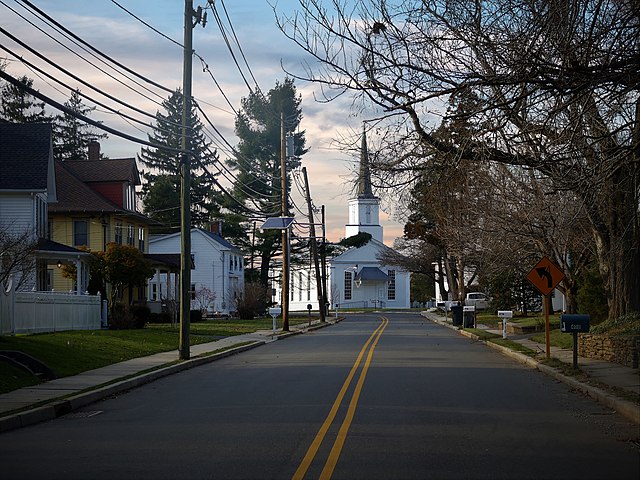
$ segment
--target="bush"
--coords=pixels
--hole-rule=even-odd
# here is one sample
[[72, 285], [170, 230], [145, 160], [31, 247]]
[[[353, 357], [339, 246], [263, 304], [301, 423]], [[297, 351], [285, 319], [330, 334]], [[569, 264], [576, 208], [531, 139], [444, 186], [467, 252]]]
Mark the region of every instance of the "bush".
[[640, 312], [634, 312], [614, 319], [607, 320], [596, 326], [590, 329], [589, 333], [598, 334], [623, 335], [640, 335]]
[[236, 312], [240, 319], [248, 320], [255, 318], [258, 313], [263, 311], [266, 307], [267, 292], [267, 288], [258, 282], [246, 282], [244, 292], [236, 294], [235, 302]]
[[203, 320], [203, 315], [201, 310], [191, 310], [190, 313], [190, 323], [195, 323], [204, 321]]
[[163, 313], [150, 313], [148, 321], [149, 323], [160, 324], [171, 323], [172, 319], [170, 313], [166, 312], [161, 312]]
[[577, 294], [578, 311], [582, 313], [590, 314], [592, 323], [596, 324], [605, 320], [608, 316], [608, 306], [606, 294], [603, 281], [597, 266], [597, 264], [592, 264], [587, 271], [585, 271], [579, 280], [580, 285]]
[[148, 323], [151, 313], [150, 308], [146, 305], [134, 305], [131, 310], [132, 316], [133, 314], [134, 324], [135, 328], [144, 328], [145, 324]]
[[130, 329], [135, 328], [135, 323], [134, 318], [132, 314], [124, 304], [115, 304], [112, 308], [110, 313], [109, 318], [108, 324], [110, 329], [118, 330], [123, 329]]

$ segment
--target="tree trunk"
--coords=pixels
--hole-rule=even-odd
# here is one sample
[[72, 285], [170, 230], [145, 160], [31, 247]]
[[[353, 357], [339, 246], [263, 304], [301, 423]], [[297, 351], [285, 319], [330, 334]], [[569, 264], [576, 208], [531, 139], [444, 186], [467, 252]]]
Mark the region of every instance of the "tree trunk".
[[619, 175], [612, 175], [603, 187], [599, 195], [602, 207], [595, 212], [587, 206], [593, 224], [599, 269], [603, 279], [609, 307], [609, 318], [614, 319], [631, 312], [640, 311], [640, 239], [638, 203], [638, 175], [634, 173], [634, 166], [630, 164], [627, 168], [621, 169]]

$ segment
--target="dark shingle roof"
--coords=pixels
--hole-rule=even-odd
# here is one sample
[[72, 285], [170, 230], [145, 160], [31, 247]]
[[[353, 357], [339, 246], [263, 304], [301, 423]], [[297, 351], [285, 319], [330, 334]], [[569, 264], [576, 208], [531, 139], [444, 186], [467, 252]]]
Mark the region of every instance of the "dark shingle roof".
[[93, 190], [79, 179], [72, 173], [66, 169], [66, 163], [55, 161], [56, 183], [58, 195], [58, 202], [49, 205], [49, 212], [53, 213], [72, 212], [118, 212], [123, 210]]
[[80, 160], [64, 162], [67, 169], [72, 172], [82, 181], [88, 183], [101, 182], [121, 182], [128, 181], [136, 185], [140, 184], [136, 163], [134, 158], [124, 158], [120, 159]]
[[200, 231], [214, 240], [223, 246], [229, 249], [238, 251], [240, 250], [225, 239], [220, 235], [203, 229], [199, 229]]
[[0, 122], [0, 190], [46, 190], [47, 184], [48, 164], [52, 149], [52, 133], [51, 124], [37, 123], [17, 124]]
[[49, 204], [48, 208], [49, 214], [88, 213], [113, 213], [136, 219], [146, 223], [154, 223], [153, 221], [141, 213], [123, 209], [106, 198], [82, 181], [71, 171], [67, 167], [71, 162], [60, 162], [56, 161], [55, 164], [57, 194], [57, 203]]

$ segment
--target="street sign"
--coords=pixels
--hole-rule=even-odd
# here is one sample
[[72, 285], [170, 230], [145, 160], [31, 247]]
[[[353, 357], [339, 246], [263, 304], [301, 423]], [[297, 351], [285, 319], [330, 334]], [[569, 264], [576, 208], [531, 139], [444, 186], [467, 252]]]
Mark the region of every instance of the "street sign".
[[549, 295], [557, 285], [561, 282], [565, 275], [549, 258], [543, 257], [533, 268], [527, 275], [526, 277], [539, 291], [543, 295]]

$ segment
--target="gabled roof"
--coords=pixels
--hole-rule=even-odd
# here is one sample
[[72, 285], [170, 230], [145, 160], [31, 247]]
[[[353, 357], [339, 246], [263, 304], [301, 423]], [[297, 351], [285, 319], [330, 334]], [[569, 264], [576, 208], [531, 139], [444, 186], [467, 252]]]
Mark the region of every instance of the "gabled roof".
[[136, 163], [135, 158], [124, 158], [120, 159], [80, 160], [68, 161], [64, 162], [66, 168], [77, 176], [82, 181], [86, 183], [95, 183], [124, 182], [128, 181], [135, 185], [140, 185], [140, 179]]
[[[208, 239], [229, 250], [234, 251], [234, 253], [242, 254], [241, 250], [233, 245], [228, 241], [218, 234], [199, 228], [191, 228], [191, 233], [192, 237], [194, 233], [198, 233], [202, 235]], [[149, 241], [150, 244], [161, 241], [171, 238], [178, 237], [182, 234], [179, 232], [163, 235], [155, 235], [150, 238]]]
[[66, 167], [71, 163], [78, 163], [80, 162], [60, 162], [56, 161], [55, 166], [58, 200], [57, 204], [49, 204], [49, 213], [110, 213], [133, 217], [148, 223], [153, 223], [152, 220], [137, 212], [124, 209], [109, 200], [91, 188]]
[[25, 124], [5, 123], [0, 122], [0, 190], [12, 190], [45, 191], [48, 187], [49, 175], [53, 173], [49, 170], [49, 163], [52, 158], [52, 129], [51, 124], [41, 123], [29, 123]]

